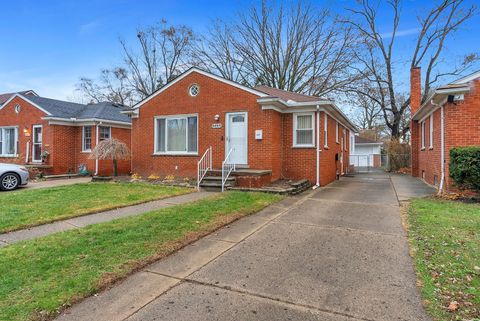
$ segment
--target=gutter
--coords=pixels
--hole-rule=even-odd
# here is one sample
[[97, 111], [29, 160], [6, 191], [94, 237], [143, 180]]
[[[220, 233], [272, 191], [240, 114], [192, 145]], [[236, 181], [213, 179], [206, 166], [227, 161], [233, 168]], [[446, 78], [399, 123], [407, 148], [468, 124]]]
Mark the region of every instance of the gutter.
[[321, 153], [320, 144], [320, 107], [318, 104], [316, 107], [316, 160], [316, 184], [311, 188], [314, 190], [320, 187], [320, 151]]

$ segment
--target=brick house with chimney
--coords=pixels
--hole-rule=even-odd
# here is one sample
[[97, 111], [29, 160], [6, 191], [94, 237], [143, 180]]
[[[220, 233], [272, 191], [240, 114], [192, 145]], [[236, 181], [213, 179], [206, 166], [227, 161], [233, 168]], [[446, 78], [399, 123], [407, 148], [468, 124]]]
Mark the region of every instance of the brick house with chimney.
[[234, 166], [238, 186], [258, 187], [282, 178], [295, 179], [307, 179], [313, 184], [326, 185], [347, 171], [350, 133], [356, 131], [354, 126], [332, 101], [317, 97], [260, 86], [250, 88], [196, 68], [193, 67], [124, 113], [132, 117], [132, 171], [145, 177], [151, 175], [163, 177], [189, 178], [202, 180], [205, 174], [217, 171], [220, 176]]
[[480, 71], [479, 71], [436, 89], [422, 105], [421, 102], [421, 81], [420, 68], [413, 68], [411, 72], [411, 110], [412, 114], [411, 129], [412, 163], [412, 175], [422, 179], [441, 190], [453, 189], [453, 182], [449, 175], [450, 151], [453, 147], [480, 146]]
[[[8, 98], [0, 106], [0, 163], [13, 163], [25, 165], [30, 168], [35, 169], [47, 175], [54, 175], [78, 173], [80, 165], [84, 165], [91, 174], [106, 175], [111, 175], [113, 171], [112, 160], [97, 160], [89, 158], [91, 152], [99, 141], [110, 138], [116, 138], [124, 142], [130, 147], [130, 139], [131, 119], [120, 113], [125, 107], [106, 102], [85, 105], [41, 97], [30, 91], [0, 96]], [[118, 162], [118, 172], [127, 175], [130, 171], [130, 160], [122, 160]]]

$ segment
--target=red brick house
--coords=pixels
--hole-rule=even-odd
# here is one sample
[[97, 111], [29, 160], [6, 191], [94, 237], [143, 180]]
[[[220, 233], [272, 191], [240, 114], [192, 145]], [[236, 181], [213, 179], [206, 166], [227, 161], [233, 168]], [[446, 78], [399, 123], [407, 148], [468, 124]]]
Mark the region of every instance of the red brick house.
[[[8, 94], [9, 98], [0, 105], [0, 162], [24, 164], [32, 168], [36, 168], [49, 175], [54, 175], [78, 172], [80, 165], [85, 165], [87, 170], [92, 174], [105, 175], [112, 175], [112, 165], [110, 160], [97, 161], [89, 158], [91, 151], [100, 140], [113, 137], [123, 141], [130, 147], [130, 137], [131, 119], [121, 113], [123, 106], [117, 106], [111, 103], [102, 103], [85, 105], [40, 97], [35, 94], [15, 93], [17, 94]], [[130, 160], [119, 161], [118, 168], [120, 173], [126, 174], [130, 173]]]
[[337, 175], [347, 173], [350, 131], [355, 131], [355, 127], [337, 107], [330, 101], [319, 98], [262, 86], [250, 88], [193, 67], [124, 113], [132, 116], [132, 172], [145, 176], [153, 175], [197, 178], [200, 167], [206, 164], [209, 169], [222, 169], [222, 164], [235, 164], [238, 173], [243, 173], [246, 177], [256, 175], [262, 177], [254, 179], [237, 179], [237, 186], [259, 186], [282, 178], [295, 179], [308, 179], [313, 184], [325, 185], [335, 180]]
[[453, 188], [453, 183], [449, 176], [450, 149], [456, 147], [480, 145], [480, 71], [457, 80], [447, 85], [437, 88], [424, 104], [421, 104], [421, 84], [420, 67], [411, 70], [411, 103], [412, 117], [411, 130], [412, 140], [412, 175], [423, 178], [427, 183], [437, 186], [440, 190]]

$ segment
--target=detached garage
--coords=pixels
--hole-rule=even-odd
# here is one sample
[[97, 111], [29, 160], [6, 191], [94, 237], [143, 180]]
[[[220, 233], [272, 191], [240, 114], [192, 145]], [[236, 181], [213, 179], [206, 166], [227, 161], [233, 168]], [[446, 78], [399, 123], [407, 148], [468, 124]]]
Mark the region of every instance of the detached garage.
[[350, 164], [357, 168], [372, 167], [381, 167], [381, 147], [384, 143], [359, 136], [355, 136], [355, 141], [353, 150], [351, 151], [350, 160]]

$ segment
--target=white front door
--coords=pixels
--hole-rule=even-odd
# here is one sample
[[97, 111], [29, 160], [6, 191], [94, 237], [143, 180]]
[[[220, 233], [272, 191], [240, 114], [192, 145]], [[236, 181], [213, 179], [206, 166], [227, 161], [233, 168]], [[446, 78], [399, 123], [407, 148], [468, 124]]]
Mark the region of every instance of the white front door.
[[33, 126], [33, 135], [32, 145], [33, 143], [32, 152], [32, 161], [35, 162], [41, 162], [42, 160], [41, 156], [42, 150], [42, 126], [40, 125], [37, 125]]
[[226, 136], [226, 154], [232, 149], [230, 160], [232, 163], [245, 165], [248, 164], [248, 134], [247, 136], [248, 128], [248, 116], [246, 112], [240, 112], [236, 113], [228, 113], [226, 119], [227, 117]]

